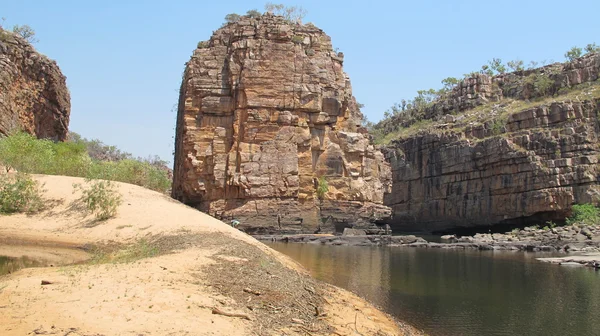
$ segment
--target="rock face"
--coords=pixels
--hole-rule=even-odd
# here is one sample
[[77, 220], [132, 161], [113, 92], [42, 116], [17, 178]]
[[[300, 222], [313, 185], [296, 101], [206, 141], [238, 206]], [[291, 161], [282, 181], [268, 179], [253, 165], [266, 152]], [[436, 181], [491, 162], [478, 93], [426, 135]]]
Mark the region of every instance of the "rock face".
[[[531, 106], [502, 113], [502, 108], [511, 109], [513, 105], [491, 107], [480, 113], [497, 116], [486, 122], [471, 122], [460, 128], [451, 124], [469, 115], [447, 115], [436, 130], [423, 131], [395, 141], [386, 149], [386, 156], [391, 162], [393, 173], [393, 192], [386, 196], [385, 204], [394, 208], [394, 218], [392, 228], [396, 231], [444, 232], [464, 228], [502, 224], [517, 225], [551, 220], [560, 221], [567, 217], [573, 204], [598, 203], [600, 199], [600, 151], [599, 140], [600, 86], [591, 82], [578, 89], [572, 85], [598, 80], [600, 69], [600, 56], [593, 55], [559, 67], [550, 77], [556, 79], [546, 92], [545, 101], [527, 103]], [[527, 88], [527, 73], [497, 76], [492, 80], [499, 83], [499, 97], [510, 95], [520, 99], [536, 94]], [[477, 83], [481, 78], [466, 81], [455, 90], [456, 95], [462, 92], [465, 96], [451, 98], [458, 103], [468, 101], [474, 106], [483, 104], [483, 97], [490, 97], [491, 85], [469, 85], [473, 81]], [[573, 99], [552, 96], [562, 88], [582, 90]]]
[[[368, 227], [389, 217], [392, 210], [382, 205], [384, 192], [389, 191], [391, 179], [390, 169], [382, 153], [371, 144], [369, 135], [360, 126], [362, 115], [352, 94], [350, 80], [342, 70], [343, 54], [333, 52], [330, 38], [315, 26], [290, 23], [279, 17], [266, 14], [256, 19], [245, 17], [216, 31], [210, 41], [200, 42], [186, 67], [180, 92], [176, 135], [173, 197], [221, 219], [238, 219], [241, 228], [251, 232], [287, 232], [342, 231], [344, 227]], [[323, 180], [328, 184], [328, 191], [318, 196], [316, 192]]]
[[63, 141], [67, 138], [70, 110], [70, 96], [63, 76], [55, 61], [49, 59], [45, 56], [38, 53], [27, 41], [16, 35], [0, 28], [0, 135], [5, 135], [15, 130], [22, 130], [35, 135], [40, 138], [48, 138]]

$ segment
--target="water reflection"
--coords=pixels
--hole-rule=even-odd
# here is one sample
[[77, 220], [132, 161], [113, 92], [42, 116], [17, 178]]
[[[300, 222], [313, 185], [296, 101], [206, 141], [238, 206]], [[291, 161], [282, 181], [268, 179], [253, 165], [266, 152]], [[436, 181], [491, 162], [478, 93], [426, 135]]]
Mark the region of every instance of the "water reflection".
[[533, 258], [541, 255], [510, 252], [488, 252], [369, 247], [349, 247], [278, 243], [271, 246], [297, 260], [312, 272], [315, 277], [355, 292], [391, 313], [433, 335], [600, 335], [600, 325], [595, 320], [600, 314], [600, 273], [589, 269], [561, 267], [538, 262]]
[[30, 267], [34, 267], [45, 266], [48, 262], [35, 258], [31, 258], [26, 256], [15, 258], [4, 256], [0, 256], [0, 275], [8, 274], [16, 271], [23, 268]]

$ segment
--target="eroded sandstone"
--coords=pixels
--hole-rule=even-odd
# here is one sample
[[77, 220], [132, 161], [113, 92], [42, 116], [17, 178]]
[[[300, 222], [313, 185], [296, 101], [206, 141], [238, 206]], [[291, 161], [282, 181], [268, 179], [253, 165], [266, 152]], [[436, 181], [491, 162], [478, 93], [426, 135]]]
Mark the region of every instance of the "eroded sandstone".
[[66, 84], [66, 79], [55, 62], [37, 52], [29, 43], [19, 36], [0, 28], [0, 135], [6, 135], [13, 131], [20, 130], [33, 134], [40, 138], [48, 138], [63, 141], [67, 138], [70, 111], [70, 96]]
[[[597, 82], [600, 71], [600, 56], [596, 54], [580, 58], [571, 63], [553, 65], [533, 71], [507, 74], [491, 78], [484, 75], [466, 80], [456, 88], [450, 96], [432, 105], [429, 117], [439, 121], [433, 126], [394, 141], [386, 148], [386, 156], [391, 162], [393, 173], [393, 192], [386, 196], [385, 204], [394, 209], [393, 230], [398, 231], [415, 231], [440, 232], [477, 227], [481, 230], [494, 225], [517, 226], [554, 220], [561, 221], [570, 215], [572, 204], [600, 203], [600, 167], [599, 124], [600, 102]], [[541, 74], [548, 71], [552, 84], [538, 103], [527, 79], [532, 73]], [[571, 90], [578, 90], [576, 94], [568, 95]], [[575, 87], [580, 83], [588, 86]]]
[[[389, 217], [392, 210], [382, 204], [384, 192], [389, 191], [391, 179], [390, 169], [381, 152], [373, 146], [366, 131], [360, 127], [362, 116], [352, 92], [349, 77], [343, 72], [343, 54], [334, 52], [330, 37], [311, 24], [304, 25], [287, 22], [281, 17], [266, 14], [256, 19], [245, 17], [216, 31], [208, 42], [201, 42], [186, 66], [180, 92], [176, 136], [173, 197], [221, 219], [238, 219], [241, 223], [239, 227], [248, 231], [307, 232], [321, 231], [330, 232], [352, 226], [368, 227]], [[317, 195], [320, 178], [328, 183], [328, 191], [323, 195]]]

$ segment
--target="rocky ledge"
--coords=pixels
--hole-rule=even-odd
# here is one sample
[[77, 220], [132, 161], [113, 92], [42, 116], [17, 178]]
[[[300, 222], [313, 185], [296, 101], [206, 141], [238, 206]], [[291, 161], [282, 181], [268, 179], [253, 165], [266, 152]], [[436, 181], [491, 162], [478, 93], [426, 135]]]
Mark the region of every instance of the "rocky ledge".
[[420, 237], [412, 235], [401, 235], [397, 236], [387, 235], [345, 235], [341, 236], [327, 235], [272, 235], [254, 236], [260, 240], [270, 242], [306, 243], [330, 245], [361, 246], [393, 246], [431, 248], [459, 249], [498, 250], [508, 250], [538, 252], [600, 252], [600, 225], [593, 226], [589, 225], [573, 225], [569, 226], [546, 229], [525, 228], [508, 233], [481, 234], [459, 237], [452, 235], [442, 236], [442, 243], [434, 242], [429, 242]]

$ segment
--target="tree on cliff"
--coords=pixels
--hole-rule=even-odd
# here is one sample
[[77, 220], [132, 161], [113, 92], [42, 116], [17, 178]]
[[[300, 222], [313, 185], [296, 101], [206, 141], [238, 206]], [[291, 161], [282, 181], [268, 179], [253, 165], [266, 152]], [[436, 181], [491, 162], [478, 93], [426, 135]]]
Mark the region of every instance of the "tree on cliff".
[[275, 15], [282, 16], [288, 21], [301, 23], [302, 19], [307, 15], [307, 11], [301, 7], [297, 6], [286, 6], [282, 4], [275, 4], [268, 2], [265, 6], [265, 11], [271, 13]]
[[[24, 39], [28, 42], [32, 44], [40, 41], [35, 37], [35, 31], [28, 25], [15, 25], [11, 28], [12, 32], [18, 35]], [[5, 29], [3, 25], [6, 19], [1, 17], [0, 22], [0, 30], [4, 30]]]

